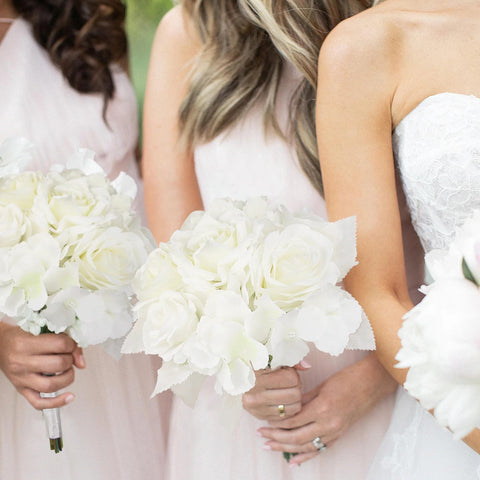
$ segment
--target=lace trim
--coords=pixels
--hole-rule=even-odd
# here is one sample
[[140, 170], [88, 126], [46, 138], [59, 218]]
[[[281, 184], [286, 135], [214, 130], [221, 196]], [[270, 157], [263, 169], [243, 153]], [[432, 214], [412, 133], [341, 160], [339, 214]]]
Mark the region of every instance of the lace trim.
[[383, 458], [381, 462], [382, 468], [390, 473], [390, 480], [410, 480], [409, 475], [412, 469], [415, 457], [415, 453], [417, 440], [417, 433], [424, 413], [421, 408], [417, 406], [412, 420], [403, 433], [393, 434], [393, 445], [392, 454]]

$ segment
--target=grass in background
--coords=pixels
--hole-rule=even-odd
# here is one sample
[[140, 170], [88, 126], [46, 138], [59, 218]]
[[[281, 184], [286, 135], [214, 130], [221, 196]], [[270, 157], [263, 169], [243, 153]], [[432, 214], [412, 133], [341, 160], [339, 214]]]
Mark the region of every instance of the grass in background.
[[141, 122], [146, 79], [152, 42], [157, 27], [163, 15], [173, 7], [173, 0], [126, 0], [127, 10], [127, 19], [126, 26], [129, 42], [129, 58], [130, 72], [139, 107], [139, 117]]

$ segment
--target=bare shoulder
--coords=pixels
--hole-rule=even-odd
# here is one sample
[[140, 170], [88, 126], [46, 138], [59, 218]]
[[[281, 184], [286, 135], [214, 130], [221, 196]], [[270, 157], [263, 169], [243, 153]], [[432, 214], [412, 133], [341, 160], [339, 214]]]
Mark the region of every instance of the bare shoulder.
[[393, 12], [378, 8], [372, 8], [340, 23], [327, 37], [321, 49], [319, 59], [319, 80], [329, 79], [335, 83], [352, 82], [359, 84], [367, 82], [382, 88], [394, 88], [395, 80], [395, 75], [399, 68], [402, 58], [403, 38], [405, 34], [401, 16]]
[[168, 48], [176, 51], [177, 54], [181, 56], [186, 55], [194, 55], [201, 49], [202, 43], [200, 38], [191, 19], [180, 6], [176, 6], [165, 14], [160, 22], [154, 39], [153, 50]]

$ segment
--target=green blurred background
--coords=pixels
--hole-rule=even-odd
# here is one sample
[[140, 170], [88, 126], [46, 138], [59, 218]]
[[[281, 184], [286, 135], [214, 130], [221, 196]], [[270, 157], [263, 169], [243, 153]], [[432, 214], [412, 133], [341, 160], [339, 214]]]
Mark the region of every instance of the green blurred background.
[[140, 120], [142, 109], [146, 78], [151, 47], [156, 28], [161, 18], [174, 5], [174, 0], [126, 0], [127, 10], [127, 32], [129, 40], [130, 70], [132, 81], [133, 82], [139, 105]]

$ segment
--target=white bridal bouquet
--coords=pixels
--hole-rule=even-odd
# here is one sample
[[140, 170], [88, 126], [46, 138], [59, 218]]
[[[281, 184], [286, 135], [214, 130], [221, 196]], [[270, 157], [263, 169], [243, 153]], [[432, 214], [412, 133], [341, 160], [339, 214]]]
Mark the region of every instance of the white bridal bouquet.
[[475, 428], [480, 426], [480, 325], [480, 212], [476, 211], [473, 216], [457, 231], [456, 237], [447, 251], [434, 250], [426, 255], [427, 268], [435, 281], [430, 286], [422, 288], [426, 296], [418, 305], [405, 315], [405, 320], [399, 334], [402, 341], [402, 349], [397, 353], [398, 368], [409, 368], [405, 387], [427, 409], [433, 409], [436, 417], [440, 424], [447, 426], [453, 431], [456, 438], [462, 438]]
[[[125, 336], [132, 326], [133, 319], [130, 302], [132, 291], [131, 283], [136, 271], [145, 261], [155, 245], [149, 231], [142, 227], [131, 205], [137, 189], [134, 180], [122, 173], [115, 181], [110, 182], [101, 168], [93, 159], [95, 154], [88, 150], [80, 150], [67, 161], [66, 166], [56, 165], [46, 174], [18, 170], [27, 164], [30, 157], [31, 145], [24, 139], [14, 138], [0, 144], [0, 317], [5, 315], [15, 320], [20, 327], [35, 335], [42, 333], [65, 333], [75, 340], [80, 347], [109, 342]], [[52, 450], [59, 452], [62, 448], [61, 428], [58, 408], [44, 411]]]
[[222, 199], [216, 200], [207, 211], [193, 212], [168, 243], [160, 244], [137, 274], [133, 286], [139, 302], [135, 306], [137, 320], [122, 349], [124, 353], [142, 352], [159, 355], [163, 360], [154, 394], [171, 389], [192, 406], [205, 377], [216, 377], [215, 390], [220, 394], [239, 395], [254, 387], [254, 370], [268, 367], [294, 366], [309, 352], [309, 341], [319, 350], [338, 356], [345, 348], [374, 349], [373, 334], [360, 306], [350, 295], [337, 285], [356, 262], [355, 227], [354, 217], [331, 224], [310, 214], [294, 215], [282, 206], [272, 208], [265, 198], [253, 198], [245, 202]]

